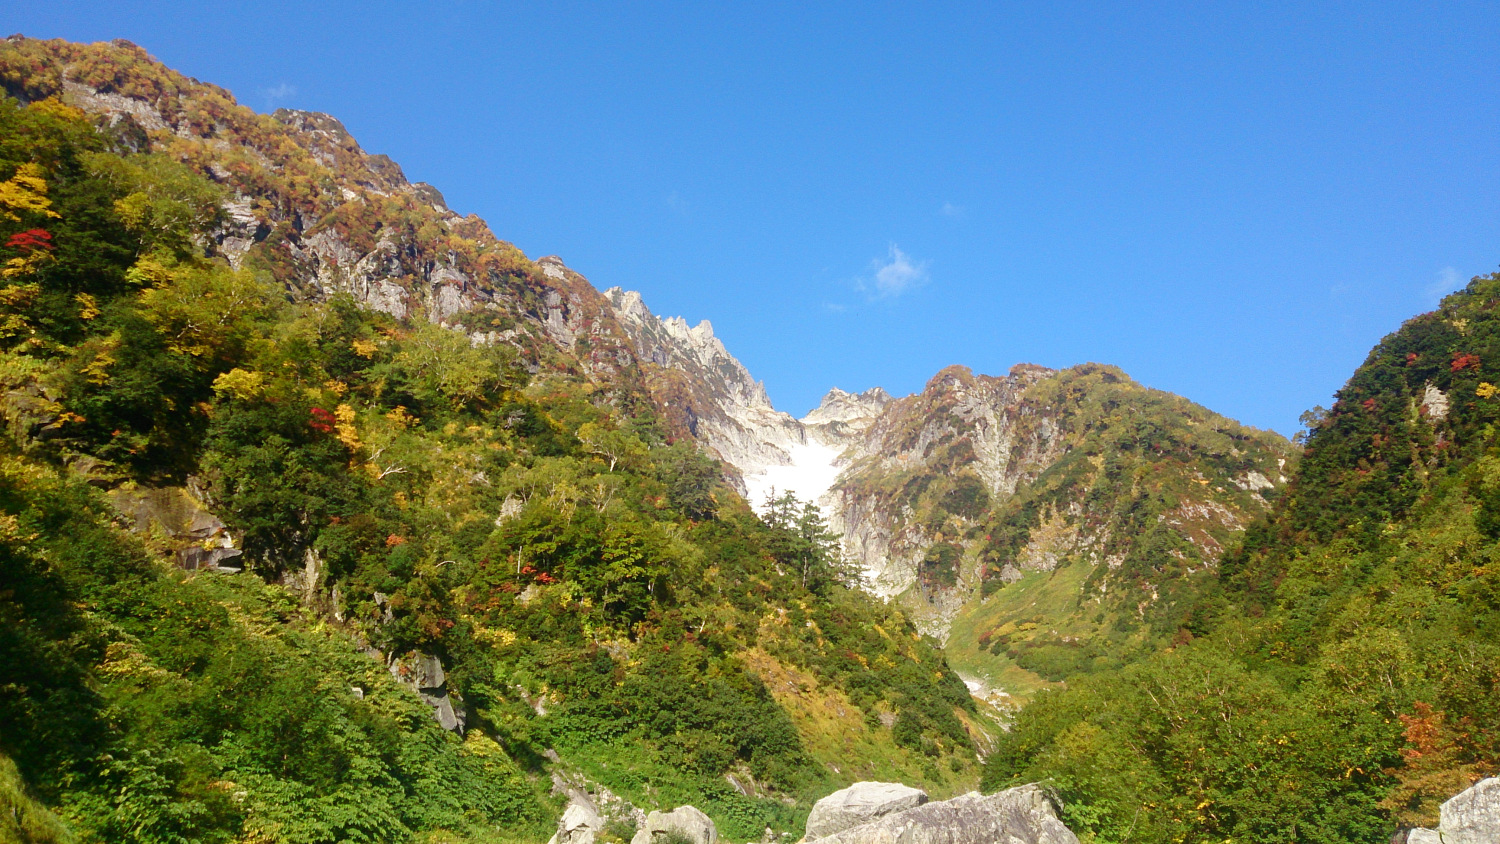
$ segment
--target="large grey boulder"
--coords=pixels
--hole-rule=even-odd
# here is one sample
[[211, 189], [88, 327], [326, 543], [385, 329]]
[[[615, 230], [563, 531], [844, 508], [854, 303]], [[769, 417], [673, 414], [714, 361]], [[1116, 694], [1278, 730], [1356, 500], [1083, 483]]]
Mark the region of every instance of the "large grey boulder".
[[1078, 844], [1078, 839], [1057, 817], [1051, 802], [1037, 785], [1026, 785], [985, 796], [973, 792], [941, 802], [932, 802], [841, 831], [820, 840], [820, 844]]
[[636, 832], [630, 844], [662, 844], [668, 832], [676, 832], [685, 836], [694, 844], [716, 844], [718, 837], [716, 828], [712, 820], [701, 811], [690, 805], [676, 808], [670, 812], [653, 811], [647, 816], [645, 826]]
[[555, 833], [547, 844], [593, 844], [597, 833], [603, 829], [603, 822], [598, 813], [592, 806], [581, 802], [570, 802], [559, 821]]
[[897, 783], [859, 782], [829, 795], [816, 802], [807, 820], [805, 840], [810, 842], [875, 820], [886, 815], [918, 807], [928, 802], [928, 796], [924, 791]]
[[1440, 809], [1440, 822], [1437, 830], [1417, 829], [1407, 833], [1407, 844], [1495, 844], [1500, 841], [1500, 778], [1488, 778], [1479, 782], [1445, 802]]

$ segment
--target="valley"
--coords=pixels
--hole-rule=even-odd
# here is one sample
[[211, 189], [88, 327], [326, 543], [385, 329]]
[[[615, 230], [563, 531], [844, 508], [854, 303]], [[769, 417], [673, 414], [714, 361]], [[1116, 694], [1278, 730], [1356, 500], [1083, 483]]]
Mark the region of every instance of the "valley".
[[[180, 75], [131, 42], [85, 44], [11, 36], [0, 51], [0, 609], [0, 834], [28, 842], [606, 842], [892, 840], [898, 826], [959, 844], [955, 830], [1041, 842], [1375, 841], [1469, 824], [1500, 766], [1500, 276], [1481, 276], [1385, 338], [1297, 442], [1241, 423], [1098, 362], [1055, 369], [1022, 362], [995, 376], [952, 364], [910, 396], [833, 389], [801, 420], [779, 409], [708, 323], [654, 315], [641, 293], [598, 286], [552, 255], [533, 259], [384, 156], [367, 152], [334, 116], [288, 109], [257, 114], [221, 88]], [[857, 822], [827, 820], [866, 800]]]

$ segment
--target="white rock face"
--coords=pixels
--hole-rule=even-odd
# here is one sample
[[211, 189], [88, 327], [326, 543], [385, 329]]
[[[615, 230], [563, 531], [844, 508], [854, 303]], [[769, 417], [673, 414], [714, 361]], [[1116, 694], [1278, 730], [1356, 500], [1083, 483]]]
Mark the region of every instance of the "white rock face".
[[[605, 292], [642, 362], [671, 370], [685, 388], [674, 390], [666, 401], [689, 404], [667, 410], [683, 412], [696, 439], [739, 472], [738, 489], [760, 513], [769, 497], [787, 492], [819, 505], [834, 532], [841, 534], [843, 554], [861, 569], [867, 588], [884, 598], [900, 595], [915, 586], [919, 565], [931, 542], [922, 526], [905, 524], [905, 514], [889, 512], [888, 502], [840, 488], [840, 481], [856, 471], [886, 472], [924, 468], [935, 445], [962, 435], [973, 444], [973, 468], [994, 495], [1006, 495], [1058, 456], [1056, 425], [1049, 419], [1031, 420], [1022, 433], [1009, 414], [1026, 388], [1052, 370], [1022, 366], [1005, 378], [976, 377], [959, 366], [938, 374], [920, 395], [897, 400], [878, 387], [857, 394], [834, 388], [800, 421], [772, 407], [764, 388], [722, 344], [706, 320], [693, 327], [680, 317], [658, 318], [646, 307], [639, 293], [615, 288]], [[961, 594], [928, 596], [916, 621], [925, 631], [941, 633], [962, 604]]]
[[[992, 497], [1006, 497], [1064, 453], [1059, 430], [1051, 417], [1023, 418], [1016, 416], [1021, 394], [1032, 384], [1053, 372], [1042, 367], [1020, 366], [1005, 377], [976, 376], [961, 367], [951, 367], [933, 378], [921, 394], [880, 403], [880, 412], [854, 433], [844, 455], [843, 478], [927, 470], [938, 446], [959, 439], [968, 440], [974, 457], [967, 466], [981, 478]], [[923, 526], [908, 523], [909, 513], [898, 511], [873, 491], [845, 486], [834, 490], [823, 504], [833, 530], [843, 535], [844, 553], [864, 571], [868, 587], [881, 597], [894, 597], [910, 591], [917, 583], [918, 569], [932, 542]], [[963, 590], [931, 594], [912, 608], [914, 622], [925, 632], [942, 637], [964, 601]]]
[[847, 829], [819, 840], [827, 844], [1078, 844], [1078, 839], [1057, 817], [1051, 803], [1038, 786], [1027, 785], [985, 796], [972, 792], [946, 801], [930, 803], [879, 818], [871, 822]]
[[695, 844], [716, 844], [718, 836], [714, 823], [708, 816], [693, 806], [681, 806], [669, 812], [654, 811], [647, 816], [646, 825], [633, 836], [631, 844], [651, 844], [669, 832], [674, 831], [684, 835]]
[[893, 398], [883, 389], [878, 387], [853, 395], [835, 386], [822, 400], [819, 406], [805, 416], [801, 421], [808, 428], [840, 426], [846, 427], [850, 433], [863, 432]]
[[[639, 293], [615, 287], [604, 293], [615, 309], [618, 320], [634, 340], [639, 360], [681, 373], [688, 380], [686, 394], [676, 400], [690, 403], [684, 410], [695, 438], [748, 479], [772, 467], [793, 467], [793, 449], [809, 445], [802, 425], [790, 415], [773, 408], [762, 383], [755, 381], [743, 365], [729, 353], [706, 320], [692, 327], [681, 317], [656, 318], [646, 306]], [[799, 454], [805, 465], [815, 465], [824, 458], [820, 453]], [[759, 507], [764, 495], [750, 495], [751, 504]], [[758, 482], [757, 489], [762, 492], [770, 484]], [[747, 483], [741, 483], [740, 491], [748, 494]]]
[[557, 830], [547, 844], [593, 844], [597, 833], [603, 828], [603, 821], [593, 807], [577, 802], [570, 802], [560, 820]]
[[1437, 830], [1416, 829], [1408, 833], [1407, 844], [1495, 844], [1500, 841], [1500, 778], [1487, 778], [1445, 802], [1440, 809], [1440, 822]]
[[1449, 412], [1450, 403], [1447, 394], [1430, 383], [1425, 385], [1421, 406], [1430, 420], [1435, 422], [1444, 420]]
[[873, 821], [886, 815], [911, 809], [929, 802], [925, 791], [897, 783], [859, 782], [816, 801], [807, 820], [805, 840], [809, 842]]

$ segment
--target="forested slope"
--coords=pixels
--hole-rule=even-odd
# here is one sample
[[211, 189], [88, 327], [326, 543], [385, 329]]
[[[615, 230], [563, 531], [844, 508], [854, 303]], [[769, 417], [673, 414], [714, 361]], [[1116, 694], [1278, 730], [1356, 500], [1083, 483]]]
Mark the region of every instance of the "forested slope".
[[1190, 631], [1199, 637], [1134, 666], [1079, 680], [1065, 691], [1040, 694], [987, 763], [987, 785], [1052, 776], [1069, 800], [1073, 828], [1093, 832], [1097, 841], [1382, 841], [1398, 826], [1432, 825], [1440, 802], [1500, 765], [1500, 429], [1500, 276], [1486, 276], [1381, 341], [1310, 430], [1305, 452], [1287, 493], [1220, 567], [1220, 587], [1200, 598]]
[[472, 218], [459, 218], [313, 115], [253, 116], [221, 91], [173, 74], [131, 46], [7, 40], [0, 51], [0, 191], [0, 667], [0, 805], [30, 840], [133, 841], [545, 840], [561, 807], [550, 774], [585, 775], [645, 808], [695, 802], [736, 839], [797, 828], [811, 800], [857, 778], [900, 779], [946, 793], [974, 782], [976, 721], [966, 689], [900, 614], [845, 586], [816, 517], [758, 520], [723, 481], [721, 469], [662, 423], [595, 290], [554, 264], [535, 265]]

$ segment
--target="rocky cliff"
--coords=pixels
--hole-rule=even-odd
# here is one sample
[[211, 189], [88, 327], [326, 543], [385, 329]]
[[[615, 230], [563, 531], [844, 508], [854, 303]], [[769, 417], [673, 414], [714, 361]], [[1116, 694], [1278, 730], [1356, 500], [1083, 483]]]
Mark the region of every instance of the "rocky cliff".
[[109, 127], [117, 147], [164, 153], [202, 172], [225, 189], [226, 199], [211, 249], [234, 265], [270, 273], [295, 298], [318, 300], [346, 293], [368, 308], [401, 318], [416, 317], [464, 331], [476, 343], [514, 345], [529, 369], [572, 372], [602, 383], [628, 381], [635, 365], [630, 346], [603, 295], [554, 257], [532, 262], [514, 246], [497, 238], [480, 217], [453, 212], [433, 186], [408, 181], [398, 164], [384, 155], [367, 153], [339, 121], [325, 114], [285, 109], [263, 116], [237, 103], [227, 91], [168, 70], [139, 47], [123, 41], [87, 45], [12, 36], [0, 48], [0, 77], [6, 93], [24, 103], [53, 98], [94, 116]]
[[[936, 375], [920, 394], [889, 403], [845, 453], [846, 464], [827, 501], [836, 527], [844, 534], [845, 549], [869, 571], [876, 590], [899, 599], [923, 629], [947, 641], [950, 658], [983, 688], [994, 682], [1025, 687], [1066, 676], [1105, 652], [1110, 660], [1179, 628], [1226, 547], [1276, 494], [1291, 445], [1275, 434], [1250, 429], [1176, 396], [1142, 387], [1114, 368], [1091, 364], [1058, 371], [1022, 364], [1003, 377], [980, 376], [955, 366]], [[1112, 631], [1109, 645], [1095, 641], [1107, 627]]]
[[[1043, 368], [1021, 364], [1005, 377], [976, 376], [963, 367], [950, 367], [935, 375], [920, 394], [883, 404], [878, 415], [862, 422], [862, 430], [849, 437], [843, 473], [827, 500], [833, 527], [843, 534], [845, 551], [866, 571], [875, 592], [893, 598], [917, 587], [921, 562], [943, 527], [915, 518], [920, 499], [936, 479], [953, 480], [952, 495], [968, 495], [955, 516], [966, 524], [986, 511], [989, 500], [1008, 496], [1053, 461], [1062, 448], [1054, 421], [1019, 401], [1026, 388], [1051, 372]], [[961, 478], [977, 479], [978, 485], [962, 483]]]
[[639, 293], [615, 287], [605, 293], [645, 370], [648, 387], [668, 421], [679, 431], [685, 431], [735, 470], [732, 474], [742, 494], [747, 492], [743, 479], [762, 473], [767, 467], [791, 465], [793, 449], [807, 443], [804, 429], [792, 416], [773, 408], [762, 383], [755, 381], [746, 368], [728, 352], [706, 319], [691, 328], [683, 317], [658, 318], [648, 309]]
[[[801, 421], [774, 409], [761, 386], [703, 323], [691, 329], [683, 319], [654, 317], [637, 294], [614, 289], [607, 293], [646, 370], [651, 392], [681, 426], [736, 469], [742, 490], [758, 505], [768, 493], [790, 489], [820, 505], [872, 592], [901, 602], [926, 633], [947, 639], [960, 615], [959, 648], [970, 650], [977, 675], [986, 663], [1012, 661], [989, 650], [997, 634], [1016, 644], [1032, 641], [1025, 631], [993, 632], [1012, 623], [1036, 624], [997, 607], [1039, 588], [1069, 616], [1126, 616], [1125, 627], [1175, 625], [1167, 617], [1184, 612], [1194, 584], [1211, 572], [1223, 550], [1276, 493], [1291, 446], [1276, 434], [1252, 430], [1178, 397], [1139, 386], [1117, 369], [1092, 364], [1059, 371], [1022, 363], [1003, 376], [977, 375], [958, 365], [941, 371], [917, 394], [896, 400], [879, 387], [856, 395], [836, 388]], [[1026, 580], [987, 612], [980, 609], [995, 592]], [[1054, 634], [1087, 639], [1091, 630]]]

